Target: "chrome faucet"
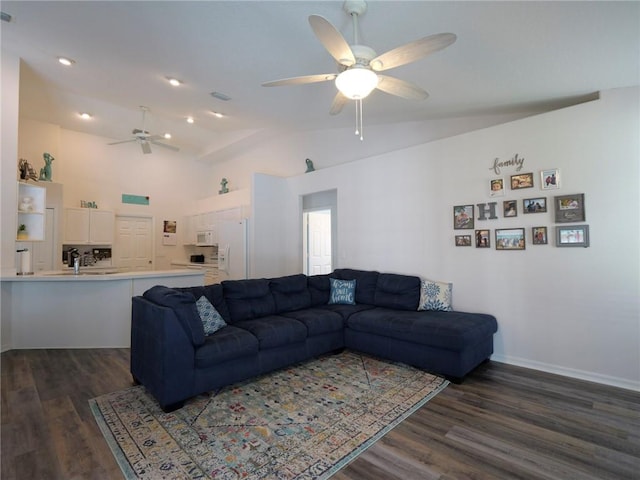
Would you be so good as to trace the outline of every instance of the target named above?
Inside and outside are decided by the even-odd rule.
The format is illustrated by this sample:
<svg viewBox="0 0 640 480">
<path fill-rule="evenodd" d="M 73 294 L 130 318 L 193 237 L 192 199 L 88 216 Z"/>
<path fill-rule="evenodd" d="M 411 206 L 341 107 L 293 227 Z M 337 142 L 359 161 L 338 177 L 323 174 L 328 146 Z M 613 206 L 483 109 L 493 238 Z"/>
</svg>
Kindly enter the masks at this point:
<svg viewBox="0 0 640 480">
<path fill-rule="evenodd" d="M 79 274 L 80 268 L 80 258 L 81 257 L 77 256 L 73 258 L 74 262 L 74 274 Z"/>
</svg>

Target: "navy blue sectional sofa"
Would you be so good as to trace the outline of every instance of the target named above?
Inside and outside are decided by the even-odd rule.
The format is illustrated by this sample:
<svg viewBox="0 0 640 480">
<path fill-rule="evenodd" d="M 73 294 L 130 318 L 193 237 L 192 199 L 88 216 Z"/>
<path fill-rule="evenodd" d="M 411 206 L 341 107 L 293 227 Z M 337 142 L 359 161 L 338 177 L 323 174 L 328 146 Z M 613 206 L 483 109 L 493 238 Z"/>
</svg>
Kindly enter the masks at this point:
<svg viewBox="0 0 640 480">
<path fill-rule="evenodd" d="M 421 281 L 420 277 L 349 269 L 339 269 L 328 275 L 307 276 L 300 274 L 276 278 L 225 281 L 217 285 L 171 288 L 157 286 L 132 299 L 131 371 L 135 381 L 144 385 L 166 412 L 179 407 L 190 397 L 317 356 L 346 348 L 409 364 L 456 381 L 460 380 L 493 353 L 493 335 L 497 330 L 497 321 L 492 315 L 451 311 L 418 311 Z M 228 324 L 207 337 L 195 303 L 202 296 L 206 297 Z M 331 287 L 329 279 L 356 280 L 355 304 L 329 304 Z"/>
</svg>

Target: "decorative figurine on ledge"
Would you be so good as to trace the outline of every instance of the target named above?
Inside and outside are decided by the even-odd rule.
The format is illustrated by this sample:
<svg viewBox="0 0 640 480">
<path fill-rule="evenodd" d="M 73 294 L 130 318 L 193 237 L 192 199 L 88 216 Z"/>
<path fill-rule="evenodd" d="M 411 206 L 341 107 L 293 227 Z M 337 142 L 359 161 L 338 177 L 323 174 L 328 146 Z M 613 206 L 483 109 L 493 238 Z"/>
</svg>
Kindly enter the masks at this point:
<svg viewBox="0 0 640 480">
<path fill-rule="evenodd" d="M 305 161 L 307 166 L 305 173 L 307 173 L 315 171 L 315 169 L 312 160 L 311 161 L 308 157 Z"/>
<path fill-rule="evenodd" d="M 219 190 L 219 194 L 225 194 L 229 192 L 229 190 L 227 186 L 228 182 L 229 181 L 225 178 L 224 177 L 221 181 L 221 189 Z"/>
<path fill-rule="evenodd" d="M 49 154 L 45 152 L 43 156 L 45 162 L 45 166 L 40 169 L 40 176 L 39 180 L 44 181 L 52 181 L 52 162 L 56 159 Z"/>
<path fill-rule="evenodd" d="M 26 181 L 31 179 L 37 182 L 38 178 L 34 169 L 29 162 L 25 159 L 20 159 L 18 168 L 20 172 L 20 179 Z"/>
</svg>

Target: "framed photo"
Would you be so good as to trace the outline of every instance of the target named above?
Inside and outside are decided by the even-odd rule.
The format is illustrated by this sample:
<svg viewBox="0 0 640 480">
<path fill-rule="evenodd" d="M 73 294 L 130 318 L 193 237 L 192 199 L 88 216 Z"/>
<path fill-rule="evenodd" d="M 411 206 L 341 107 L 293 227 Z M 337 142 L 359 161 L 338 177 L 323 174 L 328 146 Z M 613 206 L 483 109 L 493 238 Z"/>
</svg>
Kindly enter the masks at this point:
<svg viewBox="0 0 640 480">
<path fill-rule="evenodd" d="M 461 205 L 459 206 L 454 206 L 453 211 L 454 229 L 474 229 L 474 205 Z"/>
<path fill-rule="evenodd" d="M 585 221 L 584 194 L 573 194 L 554 197 L 555 217 L 555 223 L 568 223 Z"/>
<path fill-rule="evenodd" d="M 456 235 L 455 238 L 455 245 L 459 247 L 463 247 L 467 246 L 470 247 L 472 243 L 471 240 L 471 235 Z"/>
<path fill-rule="evenodd" d="M 589 247 L 589 225 L 572 225 L 570 226 L 556 226 L 556 247 Z"/>
<path fill-rule="evenodd" d="M 525 228 L 514 228 L 512 229 L 495 229 L 496 250 L 525 250 Z"/>
<path fill-rule="evenodd" d="M 504 179 L 502 178 L 495 178 L 497 179 L 492 179 L 490 182 L 490 196 L 493 197 L 504 196 L 505 189 L 504 188 Z"/>
<path fill-rule="evenodd" d="M 540 188 L 543 190 L 547 190 L 558 189 L 560 186 L 560 174 L 558 169 L 550 169 L 546 170 L 540 170 Z"/>
<path fill-rule="evenodd" d="M 514 200 L 503 201 L 503 216 L 506 217 L 516 217 L 517 215 L 517 202 L 518 201 Z"/>
<path fill-rule="evenodd" d="M 527 214 L 530 213 L 542 213 L 547 212 L 546 196 L 537 198 L 523 199 L 523 213 Z"/>
<path fill-rule="evenodd" d="M 533 173 L 528 173 L 524 174 L 519 174 L 510 176 L 511 184 L 511 189 L 513 190 L 527 188 L 532 188 L 534 182 L 533 177 Z"/>
<path fill-rule="evenodd" d="M 475 230 L 476 242 L 476 248 L 490 248 L 490 230 Z"/>
<path fill-rule="evenodd" d="M 537 227 L 532 227 L 532 245 L 544 245 L 548 244 L 548 235 L 546 226 L 541 226 Z"/>
</svg>

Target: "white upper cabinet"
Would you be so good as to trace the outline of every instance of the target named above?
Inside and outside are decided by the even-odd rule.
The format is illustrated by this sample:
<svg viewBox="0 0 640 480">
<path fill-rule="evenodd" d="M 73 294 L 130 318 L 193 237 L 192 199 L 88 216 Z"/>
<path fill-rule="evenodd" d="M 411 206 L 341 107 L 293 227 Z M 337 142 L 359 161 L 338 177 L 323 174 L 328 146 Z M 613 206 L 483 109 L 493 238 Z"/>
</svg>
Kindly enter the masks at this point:
<svg viewBox="0 0 640 480">
<path fill-rule="evenodd" d="M 109 211 L 84 208 L 65 208 L 65 235 L 64 243 L 69 244 L 93 244 L 108 245 L 112 244 L 114 240 L 115 216 L 113 212 Z"/>
</svg>

